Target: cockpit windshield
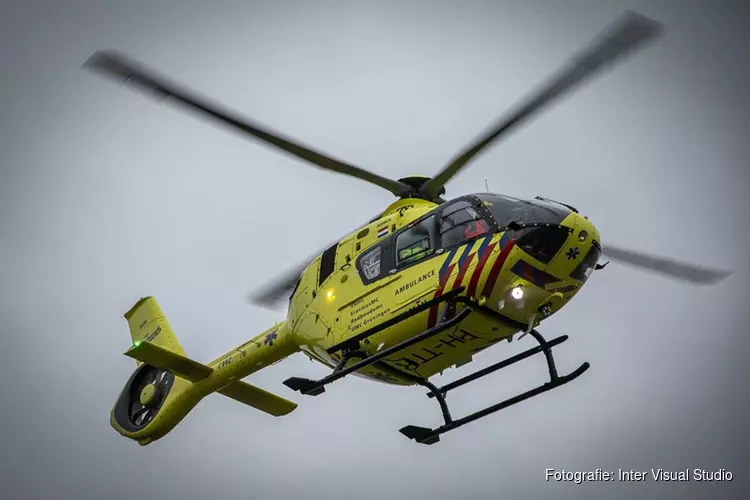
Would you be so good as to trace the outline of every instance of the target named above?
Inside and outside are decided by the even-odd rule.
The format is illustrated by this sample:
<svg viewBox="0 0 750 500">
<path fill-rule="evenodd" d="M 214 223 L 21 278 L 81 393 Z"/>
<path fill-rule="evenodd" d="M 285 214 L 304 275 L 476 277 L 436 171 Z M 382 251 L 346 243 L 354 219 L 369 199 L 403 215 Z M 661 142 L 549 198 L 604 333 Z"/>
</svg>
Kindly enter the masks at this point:
<svg viewBox="0 0 750 500">
<path fill-rule="evenodd" d="M 477 197 L 490 212 L 501 228 L 507 227 L 512 221 L 523 224 L 536 223 L 559 224 L 571 213 L 569 209 L 557 204 L 539 200 L 522 200 L 504 195 L 490 194 L 476 194 Z"/>
</svg>

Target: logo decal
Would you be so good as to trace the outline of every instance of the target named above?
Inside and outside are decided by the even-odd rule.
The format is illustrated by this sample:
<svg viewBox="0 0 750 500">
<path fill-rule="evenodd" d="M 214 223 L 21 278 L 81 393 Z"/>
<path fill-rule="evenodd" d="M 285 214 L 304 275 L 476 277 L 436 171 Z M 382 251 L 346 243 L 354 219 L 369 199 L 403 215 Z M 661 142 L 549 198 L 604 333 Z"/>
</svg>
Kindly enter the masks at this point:
<svg viewBox="0 0 750 500">
<path fill-rule="evenodd" d="M 579 249 L 577 248 L 571 248 L 567 251 L 566 255 L 568 259 L 569 260 L 573 260 L 577 258 L 579 254 Z"/>
<path fill-rule="evenodd" d="M 405 212 L 410 209 L 414 208 L 414 206 L 412 205 L 406 205 L 406 206 L 399 208 L 398 211 L 400 217 L 403 217 Z"/>
<path fill-rule="evenodd" d="M 145 341 L 150 342 L 152 341 L 160 334 L 162 330 L 160 326 L 157 326 L 157 327 L 154 331 L 147 335 L 144 339 Z"/>
<path fill-rule="evenodd" d="M 269 346 L 273 346 L 273 344 L 278 335 L 277 335 L 276 331 L 270 332 L 272 333 L 267 334 L 263 343 Z"/>
</svg>

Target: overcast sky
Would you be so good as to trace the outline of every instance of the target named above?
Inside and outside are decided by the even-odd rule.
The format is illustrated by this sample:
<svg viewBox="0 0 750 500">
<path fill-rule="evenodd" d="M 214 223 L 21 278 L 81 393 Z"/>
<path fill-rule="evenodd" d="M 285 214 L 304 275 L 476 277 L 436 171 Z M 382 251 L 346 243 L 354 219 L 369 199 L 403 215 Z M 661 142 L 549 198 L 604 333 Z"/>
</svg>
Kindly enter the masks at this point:
<svg viewBox="0 0 750 500">
<path fill-rule="evenodd" d="M 13 500 L 67 498 L 252 499 L 316 498 L 337 499 L 739 498 L 750 489 L 748 377 L 748 191 L 750 58 L 750 8 L 745 1 L 621 1 L 291 2 L 53 1 L 6 0 L 0 8 L 0 211 L 0 363 L 3 435 L 0 447 L 0 496 Z M 206 398 L 169 436 L 143 449 L 109 427 L 109 411 L 135 364 L 123 355 L 130 339 L 123 313 L 143 295 L 156 295 L 189 356 L 208 362 L 284 317 L 246 304 L 244 295 L 371 217 L 393 199 L 389 193 L 362 182 L 306 166 L 184 112 L 158 104 L 79 68 L 96 48 L 117 48 L 262 122 L 346 160 L 393 178 L 436 172 L 458 149 L 626 9 L 635 9 L 666 24 L 666 38 L 548 110 L 481 157 L 448 186 L 448 197 L 489 189 L 517 196 L 541 195 L 574 204 L 599 227 L 604 242 L 736 271 L 714 288 L 687 286 L 614 264 L 594 276 L 574 301 L 540 328 L 548 337 L 567 332 L 572 338 L 557 350 L 561 371 L 588 360 L 593 368 L 572 384 L 447 435 L 433 447 L 417 445 L 397 432 L 402 425 L 439 425 L 439 408 L 418 389 L 389 387 L 357 378 L 341 380 L 316 399 L 292 393 L 280 383 L 289 376 L 323 376 L 325 369 L 298 355 L 247 379 L 301 404 L 293 414 L 278 420 L 217 395 Z M 544 482 L 545 468 L 573 470 L 725 469 L 735 473 L 733 483 L 611 483 L 578 485 Z M 454 414 L 462 415 L 545 380 L 543 358 L 476 383 L 450 398 Z M 465 373 L 531 346 L 529 339 L 483 351 Z"/>
</svg>

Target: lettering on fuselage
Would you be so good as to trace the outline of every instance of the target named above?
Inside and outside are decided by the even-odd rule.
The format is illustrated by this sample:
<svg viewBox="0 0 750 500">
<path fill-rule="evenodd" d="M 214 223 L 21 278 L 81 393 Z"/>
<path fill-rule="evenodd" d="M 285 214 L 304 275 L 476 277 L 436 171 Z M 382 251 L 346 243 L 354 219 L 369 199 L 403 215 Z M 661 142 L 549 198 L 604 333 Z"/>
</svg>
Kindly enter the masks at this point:
<svg viewBox="0 0 750 500">
<path fill-rule="evenodd" d="M 569 285 L 561 286 L 553 288 L 546 290 L 552 293 L 565 293 L 573 291 L 577 289 L 578 289 L 578 285 L 572 284 Z"/>
<path fill-rule="evenodd" d="M 380 301 L 379 297 L 374 297 L 365 302 L 359 301 L 353 305 L 350 314 L 350 324 L 349 329 L 352 333 L 370 324 L 374 321 L 386 315 L 390 310 L 390 308 L 384 308 L 384 305 Z"/>
<path fill-rule="evenodd" d="M 350 312 L 350 316 L 352 319 L 352 321 L 358 321 L 362 315 L 367 313 L 371 308 L 379 306 L 382 307 L 382 304 L 379 304 L 379 297 L 373 297 L 363 304 L 364 299 L 361 300 L 353 304 Z"/>
<path fill-rule="evenodd" d="M 370 374 L 371 377 L 378 380 L 389 383 L 398 383 L 402 381 L 392 375 L 382 371 L 378 371 Z"/>
<path fill-rule="evenodd" d="M 405 292 L 407 290 L 428 279 L 435 276 L 435 270 L 433 269 L 396 289 L 394 295 L 398 295 Z"/>
<path fill-rule="evenodd" d="M 400 217 L 403 217 L 405 212 L 415 207 L 412 205 L 406 205 L 406 206 L 399 208 L 398 211 Z"/>
<path fill-rule="evenodd" d="M 415 371 L 423 365 L 445 354 L 447 350 L 455 349 L 468 343 L 480 339 L 475 335 L 462 329 L 456 332 L 444 335 L 438 338 L 434 345 L 428 348 L 422 348 L 406 357 L 388 361 L 394 365 L 394 366 L 408 371 Z"/>
<path fill-rule="evenodd" d="M 161 332 L 161 327 L 157 325 L 157 328 L 152 332 L 144 337 L 144 341 L 150 342 L 154 340 Z"/>
</svg>

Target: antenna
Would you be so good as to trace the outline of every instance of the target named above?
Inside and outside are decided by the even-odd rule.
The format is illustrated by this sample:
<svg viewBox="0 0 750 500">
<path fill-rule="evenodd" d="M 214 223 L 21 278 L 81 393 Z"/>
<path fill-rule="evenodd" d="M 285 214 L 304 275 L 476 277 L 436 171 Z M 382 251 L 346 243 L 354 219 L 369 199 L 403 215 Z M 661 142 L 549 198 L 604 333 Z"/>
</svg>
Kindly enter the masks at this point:
<svg viewBox="0 0 750 500">
<path fill-rule="evenodd" d="M 489 191 L 488 182 L 486 178 L 485 181 L 486 192 L 489 193 Z"/>
</svg>

